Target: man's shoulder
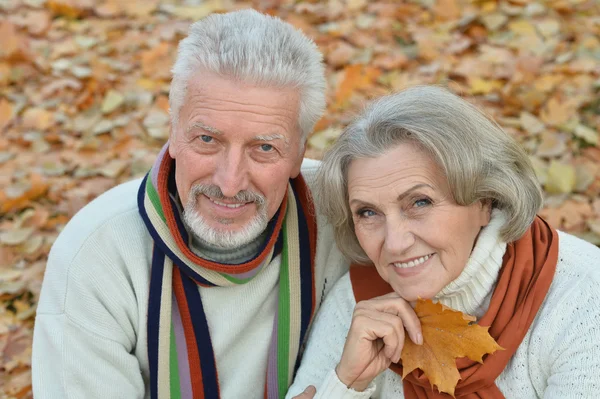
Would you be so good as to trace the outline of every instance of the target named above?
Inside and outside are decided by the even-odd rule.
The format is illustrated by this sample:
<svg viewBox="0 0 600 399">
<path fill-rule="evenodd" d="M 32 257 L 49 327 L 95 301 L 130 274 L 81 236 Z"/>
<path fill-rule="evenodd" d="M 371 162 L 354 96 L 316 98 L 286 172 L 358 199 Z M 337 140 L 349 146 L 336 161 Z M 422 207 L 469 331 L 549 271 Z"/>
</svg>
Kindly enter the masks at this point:
<svg viewBox="0 0 600 399">
<path fill-rule="evenodd" d="M 58 237 L 53 247 L 54 251 L 60 250 L 65 255 L 73 257 L 91 240 L 96 241 L 104 241 L 106 247 L 110 245 L 110 241 L 116 242 L 121 237 L 139 237 L 144 227 L 143 222 L 137 208 L 137 193 L 142 179 L 136 179 L 121 184 L 112 188 L 99 196 L 89 203 L 73 216 Z"/>
<path fill-rule="evenodd" d="M 142 267 L 146 261 L 144 255 L 151 246 L 145 226 L 137 208 L 137 194 L 140 183 L 140 178 L 119 185 L 107 191 L 82 208 L 68 223 L 55 241 L 49 254 L 38 312 L 52 314 L 61 313 L 71 308 L 72 315 L 84 315 L 85 311 L 80 309 L 83 303 L 81 297 L 82 293 L 95 292 L 99 295 L 115 295 L 111 290 L 115 287 L 125 287 L 132 281 L 131 274 L 136 272 L 136 276 L 147 274 L 146 268 Z M 73 300 L 69 301 L 69 291 Z"/>
</svg>

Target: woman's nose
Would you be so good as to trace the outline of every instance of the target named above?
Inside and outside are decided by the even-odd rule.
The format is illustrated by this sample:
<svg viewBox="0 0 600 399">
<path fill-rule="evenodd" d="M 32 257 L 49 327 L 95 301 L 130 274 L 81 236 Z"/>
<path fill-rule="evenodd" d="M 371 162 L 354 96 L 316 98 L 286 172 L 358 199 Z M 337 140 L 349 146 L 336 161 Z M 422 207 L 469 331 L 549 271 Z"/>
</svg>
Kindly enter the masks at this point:
<svg viewBox="0 0 600 399">
<path fill-rule="evenodd" d="M 389 221 L 386 226 L 386 233 L 384 246 L 387 252 L 391 254 L 400 255 L 406 253 L 415 242 L 415 237 L 410 226 L 410 222 L 404 220 L 400 221 L 394 220 L 396 221 Z"/>
</svg>

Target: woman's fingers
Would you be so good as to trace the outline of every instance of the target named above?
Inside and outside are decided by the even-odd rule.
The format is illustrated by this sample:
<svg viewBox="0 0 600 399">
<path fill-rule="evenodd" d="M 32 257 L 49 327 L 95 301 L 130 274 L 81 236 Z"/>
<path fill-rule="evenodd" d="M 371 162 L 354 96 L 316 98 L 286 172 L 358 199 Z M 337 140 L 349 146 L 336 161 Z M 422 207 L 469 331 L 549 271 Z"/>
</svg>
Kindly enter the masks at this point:
<svg viewBox="0 0 600 399">
<path fill-rule="evenodd" d="M 398 362 L 403 348 L 405 334 L 401 317 L 371 309 L 360 308 L 355 311 L 355 316 L 359 324 L 358 328 L 369 333 L 369 340 L 374 341 L 378 339 L 382 339 L 385 346 L 383 349 L 385 356 L 393 362 Z"/>
<path fill-rule="evenodd" d="M 407 331 L 410 338 L 414 343 L 420 345 L 423 341 L 420 321 L 410 304 L 400 297 L 395 293 L 389 294 L 366 301 L 362 301 L 357 304 L 355 309 L 368 309 L 397 316 L 401 319 L 403 327 Z"/>
<path fill-rule="evenodd" d="M 294 397 L 293 399 L 313 399 L 316 393 L 316 389 L 314 386 L 310 385 L 300 394 Z"/>
</svg>

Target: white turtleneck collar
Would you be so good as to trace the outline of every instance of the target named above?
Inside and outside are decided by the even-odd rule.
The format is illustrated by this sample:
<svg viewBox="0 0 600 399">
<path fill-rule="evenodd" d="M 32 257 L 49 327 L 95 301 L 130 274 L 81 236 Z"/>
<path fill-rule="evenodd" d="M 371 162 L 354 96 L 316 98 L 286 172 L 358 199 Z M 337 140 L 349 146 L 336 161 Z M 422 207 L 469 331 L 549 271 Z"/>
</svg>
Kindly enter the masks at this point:
<svg viewBox="0 0 600 399">
<path fill-rule="evenodd" d="M 500 230 L 506 219 L 506 215 L 500 209 L 493 209 L 489 224 L 480 231 L 474 248 L 464 269 L 460 275 L 441 290 L 435 297 L 441 304 L 474 316 L 480 319 L 487 310 L 491 297 L 502 263 L 507 244 L 500 237 Z"/>
</svg>

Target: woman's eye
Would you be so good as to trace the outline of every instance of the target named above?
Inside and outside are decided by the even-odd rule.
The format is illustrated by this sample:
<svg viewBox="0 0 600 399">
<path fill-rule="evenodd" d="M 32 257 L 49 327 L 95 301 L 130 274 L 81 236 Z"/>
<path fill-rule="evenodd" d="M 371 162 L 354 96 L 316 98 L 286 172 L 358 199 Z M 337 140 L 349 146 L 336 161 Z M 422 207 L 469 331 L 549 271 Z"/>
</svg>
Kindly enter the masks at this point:
<svg viewBox="0 0 600 399">
<path fill-rule="evenodd" d="M 431 201 L 428 199 L 419 199 L 415 201 L 414 204 L 415 207 L 424 207 L 430 205 L 431 205 Z"/>
<path fill-rule="evenodd" d="M 366 218 L 371 217 L 376 215 L 376 213 L 374 211 L 367 209 L 363 210 L 359 210 L 357 213 L 358 216 L 362 218 Z"/>
<path fill-rule="evenodd" d="M 213 141 L 213 137 L 206 135 L 201 135 L 200 137 L 203 142 L 208 143 L 212 142 Z"/>
<path fill-rule="evenodd" d="M 261 146 L 260 144 L 260 149 L 265 152 L 269 152 L 273 150 L 273 146 L 269 144 L 262 144 Z"/>
</svg>

